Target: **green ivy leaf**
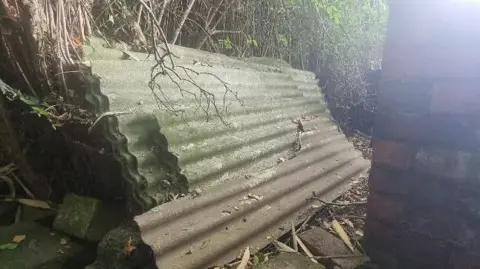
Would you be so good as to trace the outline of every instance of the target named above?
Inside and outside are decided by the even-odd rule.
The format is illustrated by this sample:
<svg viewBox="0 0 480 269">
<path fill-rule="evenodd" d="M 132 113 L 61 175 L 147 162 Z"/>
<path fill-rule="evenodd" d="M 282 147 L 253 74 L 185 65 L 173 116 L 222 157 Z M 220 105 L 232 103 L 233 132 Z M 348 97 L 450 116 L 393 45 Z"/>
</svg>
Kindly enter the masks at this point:
<svg viewBox="0 0 480 269">
<path fill-rule="evenodd" d="M 247 35 L 247 44 L 255 47 L 259 47 L 258 46 L 257 40 L 253 38 L 249 35 Z"/>
<path fill-rule="evenodd" d="M 0 250 L 11 250 L 15 249 L 20 245 L 16 243 L 5 243 L 7 244 L 0 245 Z"/>
<path fill-rule="evenodd" d="M 228 37 L 227 38 L 225 41 L 225 48 L 227 49 L 231 49 L 233 48 L 231 39 Z"/>
<path fill-rule="evenodd" d="M 268 261 L 268 255 L 266 255 L 260 252 L 259 252 L 255 254 L 253 258 L 253 265 L 256 266 L 257 266 L 264 263 Z"/>
</svg>

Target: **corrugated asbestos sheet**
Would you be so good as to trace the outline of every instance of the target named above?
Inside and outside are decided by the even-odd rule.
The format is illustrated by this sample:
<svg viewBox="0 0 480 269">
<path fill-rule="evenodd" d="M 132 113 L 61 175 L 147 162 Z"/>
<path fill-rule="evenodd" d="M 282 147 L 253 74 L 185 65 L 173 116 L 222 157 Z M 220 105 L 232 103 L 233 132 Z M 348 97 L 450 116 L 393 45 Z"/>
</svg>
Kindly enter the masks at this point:
<svg viewBox="0 0 480 269">
<path fill-rule="evenodd" d="M 298 221 L 298 214 L 310 206 L 304 199 L 314 191 L 330 201 L 347 188 L 347 181 L 366 170 L 369 165 L 337 129 L 330 117 L 323 97 L 313 73 L 296 70 L 281 62 L 265 59 L 236 59 L 186 48 L 172 46 L 175 64 L 193 70 L 175 69 L 181 77 L 191 76 L 200 87 L 214 94 L 220 105 L 224 97 L 229 110 L 224 118 L 229 124 L 224 124 L 218 119 L 207 120 L 206 114 L 197 108 L 198 101 L 189 94 L 182 95 L 178 88 L 198 93 L 198 88 L 191 84 L 176 80 L 178 85 L 168 78 L 162 78 L 160 84 L 170 99 L 186 112 L 181 116 L 175 116 L 157 103 L 148 85 L 153 60 L 145 54 L 135 54 L 140 60 L 122 60 L 122 51 L 103 47 L 101 41 L 93 39 L 91 46 L 86 47 L 87 57 L 91 61 L 93 72 L 101 77 L 101 87 L 93 89 L 87 97 L 102 113 L 108 111 L 116 115 L 105 119 L 105 136 L 112 142 L 118 161 L 122 163 L 124 177 L 132 197 L 130 202 L 138 211 L 143 212 L 165 201 L 168 194 L 197 188 L 203 190 L 199 198 L 185 197 L 157 207 L 136 218 L 146 242 L 153 247 L 157 255 L 159 268 L 202 268 L 233 257 L 245 246 L 259 247 L 267 242 L 265 238 L 269 233 L 280 234 L 282 225 Z M 292 120 L 302 117 L 305 131 L 301 137 L 301 151 L 294 152 L 298 145 L 297 126 Z M 239 101 L 231 93 L 224 96 L 225 84 L 233 91 L 237 92 Z"/>
</svg>

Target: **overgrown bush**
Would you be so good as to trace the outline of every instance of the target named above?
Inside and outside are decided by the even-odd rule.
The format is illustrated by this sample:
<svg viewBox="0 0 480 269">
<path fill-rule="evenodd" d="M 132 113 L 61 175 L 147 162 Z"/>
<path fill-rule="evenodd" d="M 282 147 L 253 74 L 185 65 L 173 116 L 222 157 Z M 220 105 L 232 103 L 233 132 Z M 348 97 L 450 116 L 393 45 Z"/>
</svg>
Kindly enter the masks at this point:
<svg viewBox="0 0 480 269">
<path fill-rule="evenodd" d="M 350 109 L 360 107 L 368 111 L 374 111 L 373 92 L 367 90 L 366 75 L 370 69 L 375 69 L 380 67 L 383 46 L 386 30 L 388 12 L 385 1 L 379 0 L 289 0 L 273 1 L 257 1 L 263 3 L 256 5 L 264 8 L 254 8 L 257 14 L 251 18 L 260 18 L 252 22 L 252 35 L 257 40 L 258 48 L 252 52 L 261 56 L 280 57 L 288 61 L 295 67 L 315 72 L 319 78 L 332 112 L 341 125 L 348 125 L 351 119 L 349 115 Z"/>
</svg>

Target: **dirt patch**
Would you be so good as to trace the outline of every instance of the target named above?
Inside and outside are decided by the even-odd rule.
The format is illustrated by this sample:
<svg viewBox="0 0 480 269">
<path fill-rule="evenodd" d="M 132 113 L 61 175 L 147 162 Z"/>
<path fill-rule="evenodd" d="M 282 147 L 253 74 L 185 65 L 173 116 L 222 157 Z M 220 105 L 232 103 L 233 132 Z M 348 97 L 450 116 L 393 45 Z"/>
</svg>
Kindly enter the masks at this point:
<svg viewBox="0 0 480 269">
<path fill-rule="evenodd" d="M 353 144 L 356 149 L 362 152 L 364 158 L 371 160 L 372 159 L 373 151 L 371 143 L 371 137 L 362 133 L 358 132 L 357 132 L 352 135 L 346 138 Z"/>
</svg>

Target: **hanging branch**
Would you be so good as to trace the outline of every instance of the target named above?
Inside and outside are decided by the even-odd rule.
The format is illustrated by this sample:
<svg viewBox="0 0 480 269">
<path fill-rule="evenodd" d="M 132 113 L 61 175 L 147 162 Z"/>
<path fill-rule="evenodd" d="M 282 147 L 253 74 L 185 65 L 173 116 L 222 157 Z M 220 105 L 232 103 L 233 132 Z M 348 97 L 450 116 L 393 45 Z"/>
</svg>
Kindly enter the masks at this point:
<svg viewBox="0 0 480 269">
<path fill-rule="evenodd" d="M 185 113 L 185 109 L 176 105 L 171 99 L 166 91 L 167 89 L 163 88 L 158 81 L 165 77 L 171 80 L 183 98 L 185 95 L 193 97 L 196 102 L 196 106 L 195 111 L 200 110 L 205 114 L 207 121 L 215 117 L 219 118 L 224 125 L 229 125 L 223 116 L 227 112 L 226 101 L 227 94 L 231 94 L 240 103 L 243 108 L 243 102 L 238 98 L 238 93 L 230 89 L 227 83 L 215 75 L 207 72 L 198 72 L 190 68 L 175 65 L 173 58 L 176 57 L 171 51 L 164 32 L 159 22 L 155 17 L 152 8 L 145 3 L 144 0 L 139 1 L 150 16 L 152 28 L 160 33 L 160 43 L 154 35 L 152 42 L 152 48 L 155 59 L 155 63 L 151 70 L 149 87 L 158 105 L 163 108 L 186 121 Z M 200 86 L 195 79 L 203 75 L 213 76 L 223 85 L 224 91 L 222 100 L 222 104 L 218 104 L 215 94 Z M 181 82 L 194 87 L 195 91 L 190 91 L 181 86 Z M 164 50 L 160 49 L 163 45 Z M 182 71 L 181 75 L 178 71 Z"/>
</svg>

